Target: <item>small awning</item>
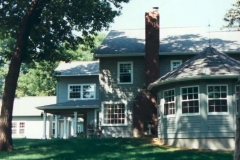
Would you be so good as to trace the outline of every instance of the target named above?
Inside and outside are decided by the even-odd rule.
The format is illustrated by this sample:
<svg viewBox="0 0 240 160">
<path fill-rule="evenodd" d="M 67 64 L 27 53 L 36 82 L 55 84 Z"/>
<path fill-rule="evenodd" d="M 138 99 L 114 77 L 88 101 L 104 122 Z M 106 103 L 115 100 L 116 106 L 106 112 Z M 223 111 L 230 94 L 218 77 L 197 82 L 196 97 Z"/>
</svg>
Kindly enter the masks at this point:
<svg viewBox="0 0 240 160">
<path fill-rule="evenodd" d="M 99 100 L 78 100 L 74 101 L 70 101 L 59 103 L 48 105 L 35 107 L 40 110 L 45 110 L 43 111 L 49 113 L 53 114 L 67 116 L 72 117 L 74 112 L 76 111 L 79 114 L 77 115 L 81 115 L 85 113 L 90 110 L 97 109 L 99 108 Z"/>
</svg>

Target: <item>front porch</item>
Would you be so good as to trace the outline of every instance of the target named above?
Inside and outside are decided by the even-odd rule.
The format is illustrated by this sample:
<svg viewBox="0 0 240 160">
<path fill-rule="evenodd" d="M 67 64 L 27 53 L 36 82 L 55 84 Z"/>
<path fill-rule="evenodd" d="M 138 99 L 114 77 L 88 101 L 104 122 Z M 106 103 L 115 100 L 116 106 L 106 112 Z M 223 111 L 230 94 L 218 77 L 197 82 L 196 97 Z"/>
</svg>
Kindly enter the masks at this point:
<svg viewBox="0 0 240 160">
<path fill-rule="evenodd" d="M 98 128 L 98 115 L 99 105 L 98 100 L 80 101 L 70 101 L 44 106 L 36 107 L 36 108 L 44 111 L 43 114 L 43 139 L 52 138 L 60 138 L 67 139 L 71 137 L 77 137 L 79 133 L 80 134 L 87 136 L 92 135 Z M 47 127 L 50 127 L 49 128 L 49 136 L 47 136 Z M 49 125 L 47 126 L 47 120 L 49 120 Z"/>
</svg>

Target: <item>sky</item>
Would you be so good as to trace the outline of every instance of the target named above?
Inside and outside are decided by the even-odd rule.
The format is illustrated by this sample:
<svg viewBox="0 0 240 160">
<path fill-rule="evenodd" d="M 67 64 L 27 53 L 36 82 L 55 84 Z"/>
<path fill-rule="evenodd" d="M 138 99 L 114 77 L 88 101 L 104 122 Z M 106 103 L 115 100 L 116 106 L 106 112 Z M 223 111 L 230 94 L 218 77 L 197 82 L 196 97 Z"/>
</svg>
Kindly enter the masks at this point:
<svg viewBox="0 0 240 160">
<path fill-rule="evenodd" d="M 206 31 L 211 30 L 209 31 L 220 31 L 222 26 L 228 24 L 223 21 L 224 16 L 231 7 L 232 9 L 232 4 L 236 2 L 236 0 L 130 0 L 130 2 L 126 4 L 123 4 L 122 15 L 114 19 L 114 23 L 111 24 L 109 30 L 132 29 L 138 29 L 145 28 L 145 19 L 144 17 L 146 12 L 152 11 L 152 7 L 159 7 L 160 21 L 160 28 L 171 27 L 203 27 Z M 208 26 L 208 25 L 210 24 L 210 30 Z"/>
</svg>

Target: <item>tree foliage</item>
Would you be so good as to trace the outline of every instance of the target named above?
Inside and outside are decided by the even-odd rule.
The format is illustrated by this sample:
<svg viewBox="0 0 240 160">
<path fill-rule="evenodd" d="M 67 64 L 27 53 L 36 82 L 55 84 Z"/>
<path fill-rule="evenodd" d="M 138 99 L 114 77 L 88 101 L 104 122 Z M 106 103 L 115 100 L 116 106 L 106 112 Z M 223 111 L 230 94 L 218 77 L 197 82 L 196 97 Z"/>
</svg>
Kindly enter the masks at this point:
<svg viewBox="0 0 240 160">
<path fill-rule="evenodd" d="M 14 42 L 13 50 L 2 55 L 10 61 L 5 83 L 1 110 L 0 125 L 0 151 L 9 151 L 13 150 L 11 132 L 11 126 L 13 105 L 20 69 L 22 63 L 28 63 L 34 61 L 39 62 L 43 60 L 54 62 L 61 60 L 68 61 L 70 60 L 71 55 L 64 52 L 64 48 L 73 50 L 77 49 L 78 44 L 85 44 L 89 46 L 93 46 L 94 35 L 104 28 L 108 28 L 110 23 L 113 22 L 115 16 L 120 15 L 121 7 L 121 2 L 127 2 L 130 0 L 20 0 L 0 0 L 0 17 L 1 21 L 0 26 L 0 38 L 2 39 L 8 37 L 13 38 Z M 74 30 L 79 31 L 81 35 L 72 34 Z"/>
<path fill-rule="evenodd" d="M 236 3 L 233 4 L 233 8 L 232 8 L 229 10 L 228 11 L 225 15 L 224 20 L 225 21 L 228 23 L 226 26 L 223 27 L 236 30 L 240 30 L 240 0 L 237 0 Z"/>
<path fill-rule="evenodd" d="M 38 61 L 45 60 L 49 60 L 53 61 L 60 60 L 69 60 L 70 55 L 63 51 L 63 45 L 68 49 L 76 50 L 79 44 L 86 44 L 93 47 L 93 39 L 95 34 L 104 28 L 108 28 L 114 17 L 120 14 L 120 8 L 121 10 L 120 2 L 128 2 L 128 0 L 58 0 L 54 1 L 48 0 L 35 0 L 38 4 L 46 6 L 42 10 L 39 17 L 31 17 L 31 23 L 34 24 L 29 35 L 29 39 L 28 46 L 24 52 L 24 55 L 22 59 L 23 62 L 28 62 L 32 60 Z M 1 30 L 0 31 L 1 36 L 6 37 L 11 37 L 16 40 L 18 34 L 21 30 L 21 26 L 19 26 L 22 22 L 24 16 L 28 11 L 34 0 L 22 0 L 23 1 L 15 0 L 0 0 L 0 17 L 1 21 L 0 26 Z M 4 54 L 6 58 L 11 59 L 12 50 Z M 73 34 L 74 29 L 76 31 L 80 31 L 81 34 Z M 39 12 L 39 9 L 35 10 Z"/>
<path fill-rule="evenodd" d="M 18 97 L 27 96 L 52 96 L 56 95 L 55 90 L 56 92 L 56 77 L 53 77 L 52 74 L 53 70 L 56 68 L 59 63 L 60 62 L 52 62 L 43 61 L 39 62 L 33 62 L 29 64 L 26 64 L 22 65 L 20 75 L 18 80 L 18 84 L 16 92 L 16 96 Z M 88 46 L 81 44 L 79 44 L 77 50 L 66 50 L 64 51 L 69 53 L 68 54 L 72 55 L 70 61 L 88 61 L 93 60 L 93 54 L 96 49 L 101 43 L 105 37 L 105 35 L 103 34 L 98 34 L 98 35 L 94 40 L 94 47 L 92 48 Z"/>
</svg>

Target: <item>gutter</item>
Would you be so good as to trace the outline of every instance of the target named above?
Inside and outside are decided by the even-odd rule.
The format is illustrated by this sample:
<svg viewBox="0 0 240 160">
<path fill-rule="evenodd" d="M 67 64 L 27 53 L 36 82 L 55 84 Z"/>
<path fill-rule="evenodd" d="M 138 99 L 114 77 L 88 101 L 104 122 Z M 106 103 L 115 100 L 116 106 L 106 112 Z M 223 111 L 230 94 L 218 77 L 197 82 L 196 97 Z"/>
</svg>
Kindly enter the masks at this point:
<svg viewBox="0 0 240 160">
<path fill-rule="evenodd" d="M 145 56 L 145 53 L 123 53 L 121 54 L 94 54 L 95 59 L 96 58 L 107 57 L 126 57 L 141 56 Z M 159 56 L 165 55 L 169 56 L 178 55 L 196 55 L 200 53 L 202 51 L 193 51 L 191 52 L 159 52 Z M 240 51 L 220 51 L 227 54 L 239 54 L 240 52 Z"/>
<path fill-rule="evenodd" d="M 57 106 L 44 106 L 36 107 L 37 109 L 42 110 L 55 109 L 59 110 L 64 109 L 86 109 L 95 108 L 99 108 L 99 106 L 97 105 L 89 105 L 91 106 L 87 105 L 83 105 L 79 106 L 80 105 L 76 106 L 59 106 L 55 105 Z"/>
<path fill-rule="evenodd" d="M 95 59 L 96 58 L 107 57 L 126 57 L 141 56 L 145 56 L 145 53 L 124 53 L 122 54 L 94 54 Z"/>
</svg>

